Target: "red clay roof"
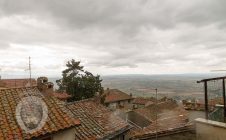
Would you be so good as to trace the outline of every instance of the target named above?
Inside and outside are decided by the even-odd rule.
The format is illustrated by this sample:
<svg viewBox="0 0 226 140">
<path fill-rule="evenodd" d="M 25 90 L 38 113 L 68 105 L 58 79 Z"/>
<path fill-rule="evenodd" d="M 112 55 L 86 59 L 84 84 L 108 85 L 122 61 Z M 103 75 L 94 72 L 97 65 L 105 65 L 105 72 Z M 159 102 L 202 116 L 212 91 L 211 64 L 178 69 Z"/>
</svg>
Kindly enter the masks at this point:
<svg viewBox="0 0 226 140">
<path fill-rule="evenodd" d="M 162 102 L 158 104 L 157 109 L 158 107 L 158 113 L 157 128 L 159 132 L 162 132 L 179 128 L 182 128 L 186 126 L 187 125 L 188 113 L 183 108 L 179 107 L 178 107 L 176 103 L 172 101 L 165 101 L 167 102 Z M 133 110 L 148 119 L 152 121 L 152 123 L 148 126 L 143 129 L 136 128 L 131 131 L 132 140 L 133 138 L 137 139 L 141 138 L 145 135 L 150 134 L 155 134 L 156 132 L 156 114 L 155 105 L 151 105 L 151 106 L 140 109 Z"/>
<path fill-rule="evenodd" d="M 23 87 L 36 86 L 37 84 L 37 83 L 35 79 L 31 79 L 32 86 L 31 84 L 30 86 L 30 79 L 1 79 L 0 82 L 0 87 L 12 88 Z"/>
<path fill-rule="evenodd" d="M 137 97 L 138 98 L 134 98 L 133 103 L 133 104 L 137 104 L 144 105 L 148 102 L 151 101 L 152 103 L 153 100 L 147 98 Z"/>
<path fill-rule="evenodd" d="M 66 93 L 53 93 L 53 96 L 61 100 L 63 100 L 67 99 L 71 97 L 72 96 Z"/>
<path fill-rule="evenodd" d="M 21 88 L 1 89 L 0 92 L 0 139 L 6 139 L 11 140 L 15 139 L 20 140 L 25 139 L 29 139 L 33 138 L 60 131 L 80 124 L 80 120 L 74 117 L 71 111 L 66 108 L 62 102 L 57 99 L 53 97 L 47 96 L 45 96 L 41 93 L 39 91 L 36 86 L 31 88 Z M 44 125 L 41 129 L 33 133 L 28 133 L 23 130 L 18 123 L 16 117 L 16 108 L 18 104 L 22 99 L 24 97 L 30 97 L 31 95 L 42 99 L 42 101 L 46 104 L 48 111 L 48 115 L 47 120 Z"/>
<path fill-rule="evenodd" d="M 104 94 L 106 95 L 105 99 L 105 103 L 109 103 L 114 102 L 126 100 L 133 99 L 131 96 L 117 89 L 108 89 L 110 90 L 105 90 L 105 93 Z"/>
<path fill-rule="evenodd" d="M 75 127 L 75 132 L 76 140 L 99 139 L 98 138 L 102 139 L 106 139 L 118 132 L 129 128 L 129 125 L 124 121 L 120 118 L 116 116 L 109 110 L 104 106 L 94 101 L 94 99 L 87 99 L 89 100 L 84 100 L 72 103 L 70 103 L 67 105 L 69 109 L 73 112 L 75 116 L 81 120 L 81 125 Z"/>
</svg>

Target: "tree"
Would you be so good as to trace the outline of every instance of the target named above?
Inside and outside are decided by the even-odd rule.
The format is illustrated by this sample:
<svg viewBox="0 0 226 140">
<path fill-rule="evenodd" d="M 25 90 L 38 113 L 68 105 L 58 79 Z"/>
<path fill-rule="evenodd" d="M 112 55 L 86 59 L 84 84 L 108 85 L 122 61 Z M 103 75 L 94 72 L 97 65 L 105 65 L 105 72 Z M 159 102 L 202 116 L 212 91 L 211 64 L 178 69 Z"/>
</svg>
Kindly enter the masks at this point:
<svg viewBox="0 0 226 140">
<path fill-rule="evenodd" d="M 67 68 L 66 69 L 62 71 L 62 78 L 58 80 L 56 80 L 56 82 L 59 88 L 58 89 L 59 92 L 61 92 L 65 91 L 73 97 L 68 101 L 74 101 L 89 98 L 94 97 L 94 96 L 97 92 L 100 94 L 104 93 L 103 92 L 103 88 L 101 85 L 102 80 L 101 80 L 99 75 L 95 76 L 90 72 L 86 71 L 83 69 L 84 67 L 80 65 L 80 61 L 75 61 L 73 58 L 72 60 L 67 62 L 66 66 Z"/>
</svg>

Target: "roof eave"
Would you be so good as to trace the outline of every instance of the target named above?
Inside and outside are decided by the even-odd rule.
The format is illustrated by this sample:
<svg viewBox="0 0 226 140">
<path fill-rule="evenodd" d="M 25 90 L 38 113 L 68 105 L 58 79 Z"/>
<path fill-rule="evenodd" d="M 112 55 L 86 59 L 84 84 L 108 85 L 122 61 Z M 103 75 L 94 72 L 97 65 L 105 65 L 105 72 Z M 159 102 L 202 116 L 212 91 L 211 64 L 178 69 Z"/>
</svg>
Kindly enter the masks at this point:
<svg viewBox="0 0 226 140">
<path fill-rule="evenodd" d="M 132 126 L 128 125 L 127 126 L 119 130 L 118 130 L 114 133 L 112 133 L 103 137 L 100 139 L 98 140 L 112 139 L 117 136 L 123 133 L 129 132 L 128 131 L 132 128 L 134 128 Z"/>
<path fill-rule="evenodd" d="M 127 98 L 129 99 L 124 99 L 111 101 L 106 101 L 103 103 L 112 103 L 122 101 L 135 99 L 133 98 Z"/>
</svg>

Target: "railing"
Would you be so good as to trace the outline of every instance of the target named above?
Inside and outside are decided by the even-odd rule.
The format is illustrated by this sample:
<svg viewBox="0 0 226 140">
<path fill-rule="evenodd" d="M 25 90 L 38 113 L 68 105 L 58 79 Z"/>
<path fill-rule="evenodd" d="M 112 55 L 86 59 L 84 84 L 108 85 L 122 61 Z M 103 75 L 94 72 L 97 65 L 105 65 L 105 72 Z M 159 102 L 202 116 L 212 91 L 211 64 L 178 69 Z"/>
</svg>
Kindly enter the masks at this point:
<svg viewBox="0 0 226 140">
<path fill-rule="evenodd" d="M 220 122 L 224 122 L 224 109 L 221 107 L 217 107 L 213 112 L 208 115 L 209 120 L 217 121 Z"/>
</svg>

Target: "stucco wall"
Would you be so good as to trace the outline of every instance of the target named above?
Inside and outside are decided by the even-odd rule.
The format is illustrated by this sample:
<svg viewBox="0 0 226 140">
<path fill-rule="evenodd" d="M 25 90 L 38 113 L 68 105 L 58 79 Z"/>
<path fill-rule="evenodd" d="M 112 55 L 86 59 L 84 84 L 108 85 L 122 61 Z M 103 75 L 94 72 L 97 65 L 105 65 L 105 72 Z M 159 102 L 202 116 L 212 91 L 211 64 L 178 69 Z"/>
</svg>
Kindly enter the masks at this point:
<svg viewBox="0 0 226 140">
<path fill-rule="evenodd" d="M 75 128 L 70 128 L 72 129 L 65 130 L 61 132 L 54 135 L 53 136 L 53 140 L 75 140 L 75 134 L 73 129 Z"/>
<path fill-rule="evenodd" d="M 123 100 L 125 101 L 120 101 L 109 103 L 108 107 L 112 110 L 114 110 L 118 108 L 120 104 L 123 108 L 123 106 L 129 104 L 129 100 Z"/>
<path fill-rule="evenodd" d="M 111 110 L 115 110 L 117 107 L 117 103 L 109 103 L 109 106 L 108 106 Z"/>
<path fill-rule="evenodd" d="M 197 140 L 225 140 L 226 138 L 226 124 L 224 123 L 213 121 L 208 120 L 199 118 L 197 119 L 196 120 L 196 134 Z"/>
</svg>

